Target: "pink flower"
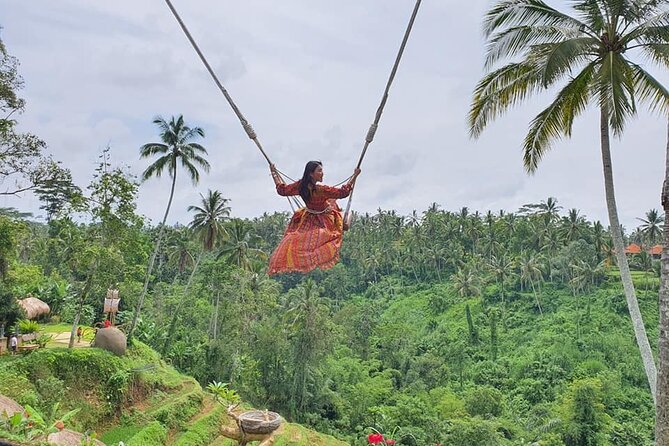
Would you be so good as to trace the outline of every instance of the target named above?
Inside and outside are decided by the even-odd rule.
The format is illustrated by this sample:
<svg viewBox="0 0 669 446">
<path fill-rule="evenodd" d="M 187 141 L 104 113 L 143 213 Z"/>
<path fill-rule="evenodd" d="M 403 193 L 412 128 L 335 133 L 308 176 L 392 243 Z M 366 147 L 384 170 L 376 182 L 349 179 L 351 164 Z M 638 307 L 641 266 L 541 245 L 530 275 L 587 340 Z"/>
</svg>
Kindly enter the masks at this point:
<svg viewBox="0 0 669 446">
<path fill-rule="evenodd" d="M 386 439 L 385 442 L 386 445 L 391 446 L 396 444 L 396 441 L 392 439 Z"/>
<path fill-rule="evenodd" d="M 378 433 L 372 433 L 368 435 L 368 443 L 371 444 L 376 445 L 380 444 L 384 442 L 384 438 L 382 434 Z"/>
</svg>

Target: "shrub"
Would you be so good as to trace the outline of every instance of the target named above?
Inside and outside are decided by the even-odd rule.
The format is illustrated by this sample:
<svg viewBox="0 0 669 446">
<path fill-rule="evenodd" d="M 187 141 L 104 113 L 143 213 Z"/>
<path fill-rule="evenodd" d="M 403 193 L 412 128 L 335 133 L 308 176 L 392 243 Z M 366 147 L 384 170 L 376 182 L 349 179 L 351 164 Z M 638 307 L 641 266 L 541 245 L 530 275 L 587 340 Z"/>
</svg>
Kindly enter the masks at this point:
<svg viewBox="0 0 669 446">
<path fill-rule="evenodd" d="M 126 446 L 161 446 L 166 444 L 167 434 L 167 429 L 161 425 L 157 420 L 150 423 L 136 434 L 126 443 Z"/>
<path fill-rule="evenodd" d="M 36 381 L 35 385 L 40 398 L 40 406 L 43 410 L 51 407 L 62 400 L 65 394 L 65 385 L 61 380 L 53 376 L 50 376 Z"/>
<path fill-rule="evenodd" d="M 467 421 L 458 420 L 453 423 L 445 445 L 454 446 L 501 446 L 503 444 L 503 437 L 495 429 L 491 423 L 480 419 L 475 418 Z"/>
<path fill-rule="evenodd" d="M 17 327 L 20 333 L 27 334 L 39 332 L 40 328 L 39 324 L 35 321 L 23 319 L 18 322 Z"/>
<path fill-rule="evenodd" d="M 156 419 L 169 428 L 175 428 L 182 427 L 186 421 L 198 412 L 201 408 L 203 397 L 200 390 L 190 393 L 170 403 L 163 406 L 159 409 L 153 415 Z"/>
<path fill-rule="evenodd" d="M 501 415 L 503 408 L 502 402 L 503 398 L 503 394 L 498 390 L 489 386 L 483 386 L 472 389 L 468 392 L 465 398 L 465 407 L 470 414 L 474 416 L 478 415 L 484 417 L 497 417 Z"/>
<path fill-rule="evenodd" d="M 215 410 L 191 425 L 188 430 L 175 441 L 174 446 L 205 446 L 211 443 L 219 434 L 220 426 L 224 411 L 222 407 L 218 406 Z"/>
</svg>

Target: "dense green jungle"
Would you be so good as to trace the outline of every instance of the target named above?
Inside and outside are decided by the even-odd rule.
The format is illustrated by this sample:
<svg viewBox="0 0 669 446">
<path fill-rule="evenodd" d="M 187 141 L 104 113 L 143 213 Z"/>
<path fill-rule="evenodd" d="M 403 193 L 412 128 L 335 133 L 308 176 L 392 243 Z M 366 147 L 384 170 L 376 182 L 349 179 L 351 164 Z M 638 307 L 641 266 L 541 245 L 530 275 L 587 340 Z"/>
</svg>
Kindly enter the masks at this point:
<svg viewBox="0 0 669 446">
<path fill-rule="evenodd" d="M 634 337 L 607 230 L 598 222 L 590 222 L 575 209 L 563 211 L 554 197 L 512 212 L 446 211 L 436 205 L 404 217 L 389 209 L 358 216 L 345 236 L 340 263 L 330 270 L 267 277 L 267 255 L 278 243 L 289 216 L 284 213 L 266 214 L 254 219 L 229 218 L 231 210 L 222 194 L 211 191 L 192 209 L 195 225 L 166 226 L 146 300 L 133 338 L 160 352 L 166 362 L 204 386 L 211 382 L 225 382 L 252 406 L 278 411 L 286 418 L 355 445 L 367 444 L 369 434 L 377 431 L 403 445 L 651 445 L 654 420 L 653 404 Z M 91 326 L 102 319 L 102 301 L 109 286 L 117 286 L 122 299 L 117 324 L 130 324 L 159 228 L 147 224 L 136 212 L 134 202 L 138 184 L 128 173 L 109 167 L 105 156 L 89 189 L 92 198 L 70 215 L 58 214 L 70 207 L 59 204 L 46 225 L 7 209 L 0 219 L 0 242 L 3 269 L 1 317 L 9 328 L 19 318 L 13 300 L 32 293 L 51 305 L 51 322 L 71 323 L 79 314 L 81 326 Z M 659 261 L 643 251 L 630 257 L 641 309 L 653 344 L 657 338 Z M 661 216 L 651 210 L 627 239 L 648 248 L 658 241 Z M 193 230 L 203 209 L 210 209 L 213 199 L 220 212 L 213 233 Z M 84 223 L 74 216 L 86 212 L 91 221 Z"/>
<path fill-rule="evenodd" d="M 498 1 L 482 19 L 486 35 L 485 75 L 474 89 L 467 124 L 470 136 L 476 139 L 491 121 L 542 90 L 559 91 L 556 99 L 530 123 L 520 162 L 532 174 L 555 140 L 571 136 L 573 122 L 591 105 L 599 110 L 605 188 L 613 230 L 552 197 L 512 210 L 453 209 L 445 202 L 403 216 L 391 208 L 356 215 L 343 240 L 340 262 L 327 271 L 267 276 L 268 257 L 280 241 L 291 215 L 271 212 L 252 218 L 236 218 L 223 183 L 220 190 L 195 191 L 200 177 L 210 170 L 202 127 L 188 126 L 182 115 L 153 119 L 160 141 L 140 146 L 141 179 L 114 161 L 114 148 L 103 149 L 96 167 L 75 177 L 91 179 L 89 184 L 75 184 L 71 170 L 47 154 L 47 143 L 17 124 L 25 108 L 18 60 L 0 43 L 0 195 L 34 194 L 41 205 L 41 219 L 15 208 L 0 208 L 0 327 L 5 334 L 37 331 L 36 351 L 0 356 L 0 393 L 29 408 L 32 415 L 0 416 L 0 437 L 31 446 L 44 439 L 30 436 L 35 425 L 55 427 L 61 417 L 80 432 L 95 431 L 108 446 L 233 446 L 219 435 L 225 411 L 205 389 L 219 389 L 248 407 L 278 412 L 290 423 L 274 446 L 408 445 L 419 446 L 648 446 L 653 444 L 655 409 L 620 279 L 612 237 L 625 273 L 615 206 L 609 139 L 621 136 L 625 122 L 637 114 L 637 102 L 663 114 L 669 107 L 668 91 L 639 65 L 626 60 L 625 50 L 635 48 L 666 71 L 669 60 L 669 16 L 665 2 L 572 1 L 579 22 L 538 2 Z M 664 216 L 654 208 L 638 218 L 638 228 L 623 228 L 637 298 L 652 347 L 658 346 L 659 245 Z M 129 335 L 128 355 L 120 357 L 74 340 L 78 326 L 87 342 L 105 317 L 102 304 L 109 289 L 117 289 L 121 300 L 115 322 Z M 163 175 L 172 181 L 155 201 L 166 208 L 161 222 L 150 222 L 136 205 L 140 184 Z M 36 322 L 25 320 L 16 300 L 31 295 L 48 303 L 51 312 Z M 192 196 L 189 221 L 177 225 L 169 214 L 176 191 Z M 522 61 L 494 69 L 498 64 L 518 57 Z M 58 99 L 67 92 L 45 92 Z M 65 345 L 54 342 L 65 334 Z"/>
</svg>

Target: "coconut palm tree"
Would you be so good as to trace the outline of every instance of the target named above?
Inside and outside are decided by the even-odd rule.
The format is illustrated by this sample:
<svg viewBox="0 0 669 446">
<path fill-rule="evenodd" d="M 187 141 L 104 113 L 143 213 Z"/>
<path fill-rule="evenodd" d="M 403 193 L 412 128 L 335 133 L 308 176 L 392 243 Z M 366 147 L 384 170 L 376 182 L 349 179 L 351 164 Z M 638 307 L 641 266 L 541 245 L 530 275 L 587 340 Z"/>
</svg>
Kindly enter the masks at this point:
<svg viewBox="0 0 669 446">
<path fill-rule="evenodd" d="M 209 190 L 206 197 L 200 194 L 202 206 L 189 206 L 187 211 L 195 213 L 189 227 L 201 235 L 204 251 L 211 251 L 216 244 L 227 232 L 223 224 L 229 217 L 231 209 L 227 204 L 230 200 L 223 197 L 220 191 L 217 190 L 213 191 Z"/>
<path fill-rule="evenodd" d="M 577 240 L 582 237 L 583 233 L 587 230 L 587 222 L 585 218 L 580 215 L 580 210 L 573 208 L 568 211 L 567 216 L 562 218 L 562 229 L 561 227 L 562 234 L 568 244 L 569 242 Z"/>
<path fill-rule="evenodd" d="M 659 296 L 659 333 L 658 348 L 659 364 L 658 371 L 656 409 L 655 438 L 655 446 L 669 446 L 669 222 L 665 217 L 663 231 L 663 247 L 661 259 L 661 272 Z M 669 215 L 669 124 L 668 129 L 666 152 L 665 175 L 661 197 L 661 201 L 665 215 Z"/>
<path fill-rule="evenodd" d="M 192 283 L 193 279 L 205 252 L 210 252 L 213 248 L 227 233 L 223 224 L 225 220 L 229 217 L 230 209 L 226 204 L 230 201 L 223 197 L 220 191 L 213 191 L 209 190 L 206 198 L 200 193 L 201 201 L 201 206 L 189 206 L 187 211 L 195 213 L 189 227 L 194 233 L 199 235 L 202 242 L 202 249 L 198 255 L 188 280 L 184 289 L 183 296 L 173 312 L 171 321 L 162 351 L 163 356 L 171 345 L 172 338 L 176 329 L 176 324 L 183 304 L 188 301 L 188 292 Z"/>
<path fill-rule="evenodd" d="M 529 284 L 534 295 L 536 304 L 540 314 L 543 314 L 542 308 L 538 296 L 535 285 L 536 282 L 540 282 L 543 278 L 543 273 L 540 267 L 541 263 L 539 257 L 528 251 L 523 251 L 518 261 L 519 272 L 520 278 L 521 290 Z"/>
<path fill-rule="evenodd" d="M 459 269 L 452 277 L 452 282 L 454 290 L 460 296 L 465 298 L 474 296 L 480 294 L 481 290 L 479 283 L 479 279 L 476 273 L 469 265 L 466 265 Z"/>
<path fill-rule="evenodd" d="M 639 309 L 625 254 L 615 198 L 610 148 L 610 130 L 618 137 L 623 133 L 626 122 L 637 113 L 636 103 L 646 103 L 653 110 L 669 111 L 669 91 L 632 58 L 640 53 L 664 68 L 669 67 L 669 17 L 666 0 L 575 0 L 571 2 L 573 15 L 561 12 L 540 0 L 504 0 L 496 2 L 485 16 L 484 28 L 487 41 L 486 70 L 490 70 L 476 87 L 469 117 L 470 134 L 477 138 L 491 120 L 536 93 L 562 85 L 555 99 L 533 119 L 524 142 L 524 165 L 529 173 L 535 172 L 541 160 L 556 139 L 571 136 L 573 122 L 592 103 L 598 107 L 600 116 L 600 134 L 606 198 L 612 237 L 631 318 L 652 394 L 655 394 L 656 368 Z M 492 69 L 501 61 L 509 62 L 500 68 Z"/>
<path fill-rule="evenodd" d="M 147 180 L 154 176 L 160 177 L 165 170 L 172 179 L 170 193 L 167 206 L 161 223 L 154 250 L 149 262 L 142 292 L 137 303 L 128 336 L 130 338 L 137 324 L 141 310 L 148 288 L 149 283 L 156 258 L 159 251 L 165 225 L 173 200 L 179 165 L 186 170 L 193 184 L 198 184 L 200 176 L 198 167 L 208 172 L 211 166 L 204 157 L 207 153 L 206 149 L 201 145 L 192 141 L 198 137 L 203 138 L 205 134 L 203 129 L 199 127 L 191 127 L 186 124 L 182 115 L 176 118 L 172 117 L 169 122 L 158 116 L 153 121 L 160 129 L 160 143 L 150 143 L 143 145 L 140 149 L 140 158 L 159 157 L 143 172 L 142 179 Z"/>
<path fill-rule="evenodd" d="M 224 240 L 217 258 L 224 257 L 228 263 L 235 265 L 242 269 L 248 270 L 251 264 L 252 260 L 265 257 L 265 253 L 261 250 L 254 247 L 259 243 L 259 239 L 257 235 L 253 233 L 251 226 L 240 219 L 232 219 L 227 230 L 229 236 Z"/>
<path fill-rule="evenodd" d="M 657 209 L 652 209 L 646 212 L 645 218 L 636 218 L 643 223 L 638 227 L 645 241 L 652 245 L 661 237 L 662 233 L 661 226 L 664 221 L 664 215 L 661 215 Z"/>
</svg>

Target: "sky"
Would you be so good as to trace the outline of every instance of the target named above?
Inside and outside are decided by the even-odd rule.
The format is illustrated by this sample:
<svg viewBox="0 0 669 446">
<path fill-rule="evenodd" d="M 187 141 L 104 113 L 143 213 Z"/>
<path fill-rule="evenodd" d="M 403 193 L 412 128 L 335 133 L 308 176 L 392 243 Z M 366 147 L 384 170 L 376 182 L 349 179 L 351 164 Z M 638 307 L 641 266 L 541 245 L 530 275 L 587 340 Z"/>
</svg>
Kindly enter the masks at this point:
<svg viewBox="0 0 669 446">
<path fill-rule="evenodd" d="M 217 188 L 230 201 L 233 216 L 250 218 L 277 211 L 291 211 L 288 201 L 276 195 L 266 162 L 244 131 L 175 21 L 163 0 L 119 0 L 111 2 L 76 0 L 0 0 L 0 36 L 10 53 L 19 59 L 27 110 L 18 118 L 21 130 L 36 134 L 48 143 L 48 152 L 72 171 L 75 182 L 83 188 L 89 184 L 103 149 L 109 145 L 114 166 L 127 166 L 138 177 L 151 161 L 138 158 L 141 144 L 160 141 L 152 118 L 182 115 L 189 125 L 202 127 L 207 134 L 203 140 L 212 169 L 194 186 L 183 172 L 177 173 L 177 188 L 168 223 L 189 223 L 187 207 L 200 202 L 200 195 Z M 592 107 L 575 123 L 572 138 L 557 142 L 531 177 L 522 168 L 522 142 L 530 121 L 553 97 L 546 93 L 497 119 L 477 141 L 469 138 L 466 119 L 474 87 L 483 74 L 484 44 L 481 21 L 491 2 L 480 0 L 424 0 L 375 138 L 366 155 L 353 200 L 353 209 L 361 213 L 392 208 L 405 215 L 423 211 L 434 201 L 446 210 L 515 211 L 525 203 L 537 203 L 553 195 L 564 209 L 577 208 L 589 219 L 607 222 L 599 139 L 598 111 Z M 243 0 L 172 1 L 219 77 L 253 127 L 272 161 L 292 178 L 300 177 L 306 160 L 322 160 L 326 184 L 338 183 L 350 175 L 355 167 L 414 4 L 413 0 Z M 667 137 L 667 121 L 642 109 L 621 138 L 612 140 L 615 187 L 621 223 L 631 231 L 650 208 L 661 209 L 659 198 L 664 172 Z M 138 211 L 156 223 L 162 218 L 169 194 L 170 180 L 166 175 L 143 182 L 139 190 Z M 0 199 L 0 205 L 41 214 L 39 201 L 30 194 Z M 666 86 L 669 75 L 642 61 Z M 564 10 L 566 2 L 555 0 L 548 3 Z"/>
</svg>

